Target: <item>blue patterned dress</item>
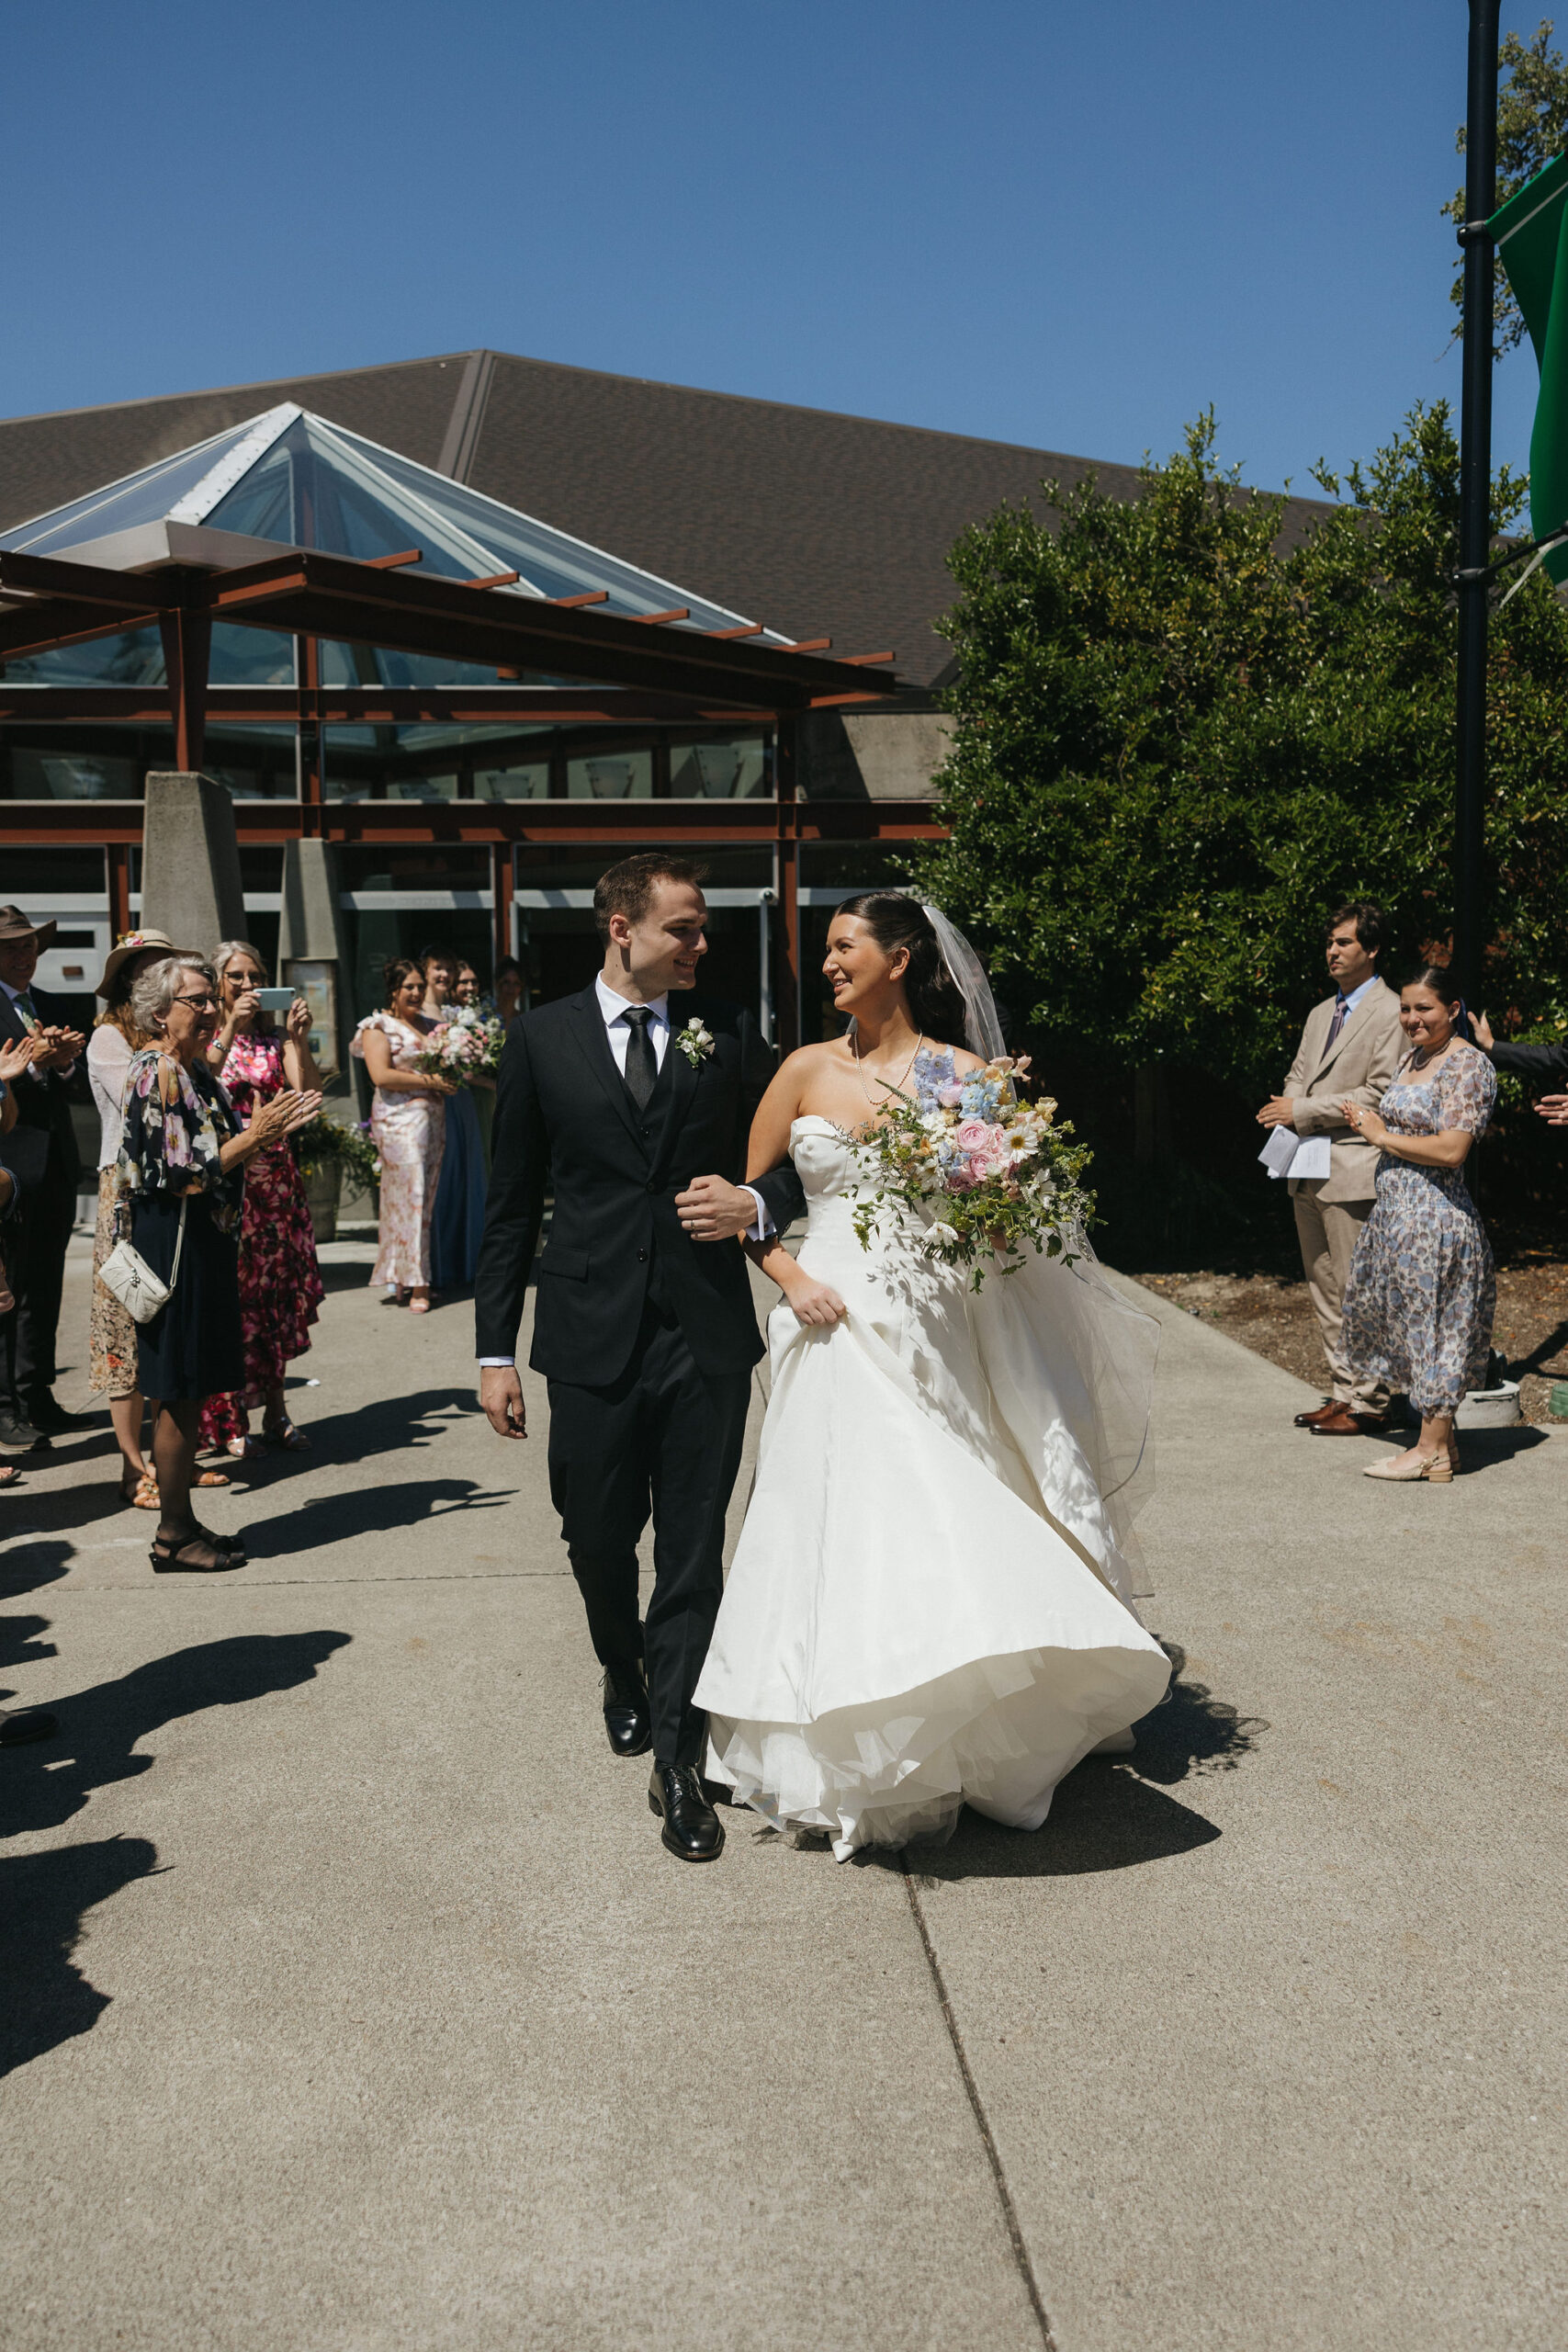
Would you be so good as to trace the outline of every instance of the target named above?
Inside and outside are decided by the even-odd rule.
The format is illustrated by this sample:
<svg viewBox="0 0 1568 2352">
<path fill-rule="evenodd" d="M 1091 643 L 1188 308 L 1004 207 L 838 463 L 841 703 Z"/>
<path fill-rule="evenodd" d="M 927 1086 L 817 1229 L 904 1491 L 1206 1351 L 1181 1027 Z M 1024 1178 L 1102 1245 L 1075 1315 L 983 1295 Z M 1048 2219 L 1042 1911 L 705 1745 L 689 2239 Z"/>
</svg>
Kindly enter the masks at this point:
<svg viewBox="0 0 1568 2352">
<path fill-rule="evenodd" d="M 1344 1298 L 1343 1347 L 1354 1374 L 1405 1391 L 1413 1407 L 1427 1419 L 1454 1414 L 1468 1390 L 1485 1385 L 1495 1306 L 1495 1273 L 1487 1237 L 1460 1170 L 1416 1165 L 1384 1153 L 1379 1158 L 1375 1204 L 1357 1243 Z M 1495 1100 L 1496 1078 L 1489 1058 L 1469 1044 L 1456 1043 L 1432 1073 L 1423 1076 L 1407 1061 L 1381 1100 L 1380 1116 L 1394 1134 L 1424 1136 L 1459 1129 L 1478 1136 L 1486 1131 Z"/>
</svg>

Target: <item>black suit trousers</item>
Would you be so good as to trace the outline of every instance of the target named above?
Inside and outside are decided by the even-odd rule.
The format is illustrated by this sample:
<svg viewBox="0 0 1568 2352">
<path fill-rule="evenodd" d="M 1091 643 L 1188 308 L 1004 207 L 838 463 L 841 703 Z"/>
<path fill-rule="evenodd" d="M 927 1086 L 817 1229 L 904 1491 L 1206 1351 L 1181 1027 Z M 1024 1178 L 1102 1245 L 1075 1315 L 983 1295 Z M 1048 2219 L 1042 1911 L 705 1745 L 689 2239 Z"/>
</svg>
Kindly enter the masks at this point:
<svg viewBox="0 0 1568 2352">
<path fill-rule="evenodd" d="M 598 1658 L 614 1674 L 646 1659 L 657 1763 L 695 1765 L 701 1760 L 705 1720 L 692 1703 L 722 1596 L 725 1518 L 740 1458 L 750 1390 L 750 1372 L 703 1374 L 675 1318 L 651 1301 L 644 1311 L 630 1362 L 615 1383 L 595 1388 L 551 1379 L 548 1456 L 552 1493 Z M 637 1545 L 651 1514 L 654 1527 L 654 1585 L 644 1625 L 639 1625 Z"/>
<path fill-rule="evenodd" d="M 0 1237 L 17 1307 L 0 1321 L 0 1396 L 25 1408 L 29 1400 L 51 1388 L 56 1377 L 55 1350 L 66 1256 L 76 1212 L 76 1194 L 51 1151 L 48 1181 L 35 1192 L 24 1193 L 18 1214 Z"/>
</svg>

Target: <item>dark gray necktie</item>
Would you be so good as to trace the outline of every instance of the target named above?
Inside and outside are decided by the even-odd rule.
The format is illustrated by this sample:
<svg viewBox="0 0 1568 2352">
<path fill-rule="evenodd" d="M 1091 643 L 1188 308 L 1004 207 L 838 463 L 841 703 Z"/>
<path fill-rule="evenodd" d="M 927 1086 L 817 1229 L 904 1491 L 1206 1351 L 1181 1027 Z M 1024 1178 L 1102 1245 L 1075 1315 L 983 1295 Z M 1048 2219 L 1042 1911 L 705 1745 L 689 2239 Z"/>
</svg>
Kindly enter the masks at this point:
<svg viewBox="0 0 1568 2352">
<path fill-rule="evenodd" d="M 658 1076 L 658 1066 L 649 1028 L 651 1014 L 647 1007 L 629 1008 L 623 1016 L 628 1026 L 625 1076 L 626 1084 L 639 1111 L 645 1110 L 652 1095 Z"/>
</svg>

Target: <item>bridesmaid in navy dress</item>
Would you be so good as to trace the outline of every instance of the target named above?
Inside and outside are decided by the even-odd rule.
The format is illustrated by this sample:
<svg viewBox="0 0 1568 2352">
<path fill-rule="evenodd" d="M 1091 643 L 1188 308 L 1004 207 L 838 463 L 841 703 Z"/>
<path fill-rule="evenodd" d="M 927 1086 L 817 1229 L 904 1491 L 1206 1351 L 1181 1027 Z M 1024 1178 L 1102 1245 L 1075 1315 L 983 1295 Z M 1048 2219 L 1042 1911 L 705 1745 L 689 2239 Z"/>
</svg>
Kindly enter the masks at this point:
<svg viewBox="0 0 1568 2352">
<path fill-rule="evenodd" d="M 479 1114 L 469 1088 L 464 1085 L 447 1100 L 446 1124 L 446 1147 L 436 1194 L 431 1239 L 431 1283 L 436 1292 L 469 1286 L 475 1279 L 484 1220 L 487 1183 L 486 1164 Z M 437 1023 L 457 1007 L 459 959 L 443 950 L 430 949 L 421 957 L 426 978 L 425 1017 Z"/>
</svg>

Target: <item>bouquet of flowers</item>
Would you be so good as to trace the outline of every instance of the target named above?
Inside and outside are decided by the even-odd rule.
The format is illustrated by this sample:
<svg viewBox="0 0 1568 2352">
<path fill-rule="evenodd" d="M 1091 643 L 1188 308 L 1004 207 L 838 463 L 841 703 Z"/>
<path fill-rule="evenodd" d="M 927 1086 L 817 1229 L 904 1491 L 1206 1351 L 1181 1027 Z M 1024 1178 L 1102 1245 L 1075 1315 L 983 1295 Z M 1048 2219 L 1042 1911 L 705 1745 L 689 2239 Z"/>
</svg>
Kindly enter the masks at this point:
<svg viewBox="0 0 1568 2352">
<path fill-rule="evenodd" d="M 875 1189 L 856 1207 L 852 1222 L 864 1250 L 885 1206 L 923 1227 L 916 1246 L 931 1261 L 973 1271 L 970 1287 L 978 1292 L 987 1272 L 1015 1272 L 1026 1249 L 1070 1262 L 1083 1249 L 1082 1238 L 1094 1201 L 1082 1183 L 1091 1157 L 1088 1147 L 1075 1144 L 1070 1123 L 1056 1123 L 1054 1100 L 1032 1103 L 1019 1097 L 1011 1057 L 1002 1057 L 943 1084 L 920 1083 L 916 1096 L 898 1091 L 890 1098 L 886 1117 L 852 1138 L 863 1157 L 874 1162 Z"/>
<path fill-rule="evenodd" d="M 504 1042 L 504 1028 L 498 1016 L 482 1005 L 459 1006 L 444 1006 L 441 1020 L 429 1035 L 413 1065 L 422 1071 L 465 1083 L 476 1076 L 494 1076 Z"/>
</svg>

